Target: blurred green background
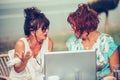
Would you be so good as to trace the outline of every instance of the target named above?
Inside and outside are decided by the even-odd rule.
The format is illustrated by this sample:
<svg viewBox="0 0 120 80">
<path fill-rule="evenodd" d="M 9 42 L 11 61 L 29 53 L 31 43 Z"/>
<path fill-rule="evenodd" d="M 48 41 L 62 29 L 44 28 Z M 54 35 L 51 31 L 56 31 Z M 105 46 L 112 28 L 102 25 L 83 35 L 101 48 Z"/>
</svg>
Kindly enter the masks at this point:
<svg viewBox="0 0 120 80">
<path fill-rule="evenodd" d="M 54 51 L 62 51 L 67 50 L 66 47 L 66 41 L 73 33 L 71 29 L 70 30 L 70 26 L 67 21 L 67 17 L 69 13 L 76 10 L 78 6 L 79 3 L 87 3 L 93 1 L 91 0 L 19 0 L 21 1 L 15 0 L 9 0 L 11 1 L 5 0 L 1 0 L 0 3 L 0 54 L 4 54 L 8 52 L 7 51 L 14 48 L 16 41 L 20 38 L 24 36 L 23 27 L 24 20 L 24 16 L 23 9 L 28 7 L 35 6 L 39 8 L 48 18 L 50 21 L 50 25 L 49 36 L 53 39 L 54 43 Z M 118 5 L 118 7 L 116 9 L 112 10 L 109 11 L 109 31 L 108 35 L 109 33 L 119 45 L 120 43 L 120 5 Z M 104 13 L 99 14 L 100 22 L 98 30 L 102 32 L 105 32 L 105 17 L 106 17 Z"/>
</svg>

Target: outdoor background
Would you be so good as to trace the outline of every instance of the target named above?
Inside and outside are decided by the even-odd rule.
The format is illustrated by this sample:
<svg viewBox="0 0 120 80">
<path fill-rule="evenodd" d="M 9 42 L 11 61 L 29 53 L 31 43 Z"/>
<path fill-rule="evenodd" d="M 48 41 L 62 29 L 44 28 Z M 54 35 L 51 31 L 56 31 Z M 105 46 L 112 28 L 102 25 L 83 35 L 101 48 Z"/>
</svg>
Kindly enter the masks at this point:
<svg viewBox="0 0 120 80">
<path fill-rule="evenodd" d="M 53 39 L 54 43 L 54 51 L 62 51 L 66 50 L 66 41 L 73 33 L 70 27 L 70 26 L 67 21 L 67 16 L 68 16 L 70 12 L 75 11 L 80 3 L 86 3 L 94 1 L 92 0 L 0 0 L 0 54 L 4 54 L 7 53 L 8 50 L 13 49 L 15 44 L 18 39 L 24 36 L 23 28 L 24 20 L 24 16 L 23 9 L 25 8 L 34 6 L 39 8 L 48 18 L 50 21 L 50 25 L 49 36 Z M 120 3 L 119 3 L 117 8 L 113 9 L 115 10 L 110 10 L 109 13 L 109 33 L 115 40 L 119 45 L 120 43 Z M 98 30 L 102 32 L 105 32 L 105 13 L 101 13 L 99 16 L 100 20 L 99 28 Z"/>
</svg>

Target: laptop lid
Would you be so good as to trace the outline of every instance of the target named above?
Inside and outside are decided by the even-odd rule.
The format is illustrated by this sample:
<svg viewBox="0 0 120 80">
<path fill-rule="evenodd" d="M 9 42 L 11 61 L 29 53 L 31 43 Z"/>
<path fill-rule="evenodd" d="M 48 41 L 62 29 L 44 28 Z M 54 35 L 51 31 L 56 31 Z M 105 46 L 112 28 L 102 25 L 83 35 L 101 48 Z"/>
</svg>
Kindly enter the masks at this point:
<svg viewBox="0 0 120 80">
<path fill-rule="evenodd" d="M 83 51 L 65 51 L 53 52 L 49 52 L 45 53 L 44 60 L 45 58 L 44 63 L 44 68 L 45 80 L 48 80 L 49 77 L 56 76 L 60 78 L 60 80 L 96 80 L 96 56 L 95 51 L 91 50 L 85 50 Z"/>
</svg>

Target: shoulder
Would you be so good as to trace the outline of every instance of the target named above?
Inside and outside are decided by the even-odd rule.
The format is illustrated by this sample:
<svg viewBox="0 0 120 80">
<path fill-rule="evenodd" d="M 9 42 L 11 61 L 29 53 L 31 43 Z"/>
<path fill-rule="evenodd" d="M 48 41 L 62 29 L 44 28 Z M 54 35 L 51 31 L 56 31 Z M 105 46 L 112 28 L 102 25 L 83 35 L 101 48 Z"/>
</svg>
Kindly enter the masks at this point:
<svg viewBox="0 0 120 80">
<path fill-rule="evenodd" d="M 24 41 L 21 39 L 20 39 L 16 42 L 15 46 L 15 50 L 19 52 L 20 50 L 24 50 L 25 46 Z"/>
<path fill-rule="evenodd" d="M 113 52 L 117 49 L 118 45 L 116 41 L 115 41 L 111 35 L 104 33 L 102 33 L 101 36 L 101 44 L 99 44 L 103 46 L 103 49 L 104 47 L 106 51 L 104 52 L 108 52 L 110 56 L 111 55 L 112 55 Z"/>
<path fill-rule="evenodd" d="M 49 43 L 53 43 L 53 40 L 49 37 L 48 36 L 48 41 Z"/>
<path fill-rule="evenodd" d="M 104 42 L 104 48 L 106 48 L 102 51 L 104 51 L 105 54 L 105 52 L 109 54 L 106 55 L 110 57 L 117 49 L 118 48 L 118 44 L 117 43 L 111 35 L 105 33 L 103 34 L 103 38 L 102 42 Z"/>
<path fill-rule="evenodd" d="M 114 40 L 112 36 L 108 34 L 104 33 L 101 33 L 101 39 L 103 39 L 107 41 L 107 42 L 111 41 L 114 42 Z"/>
<path fill-rule="evenodd" d="M 53 45 L 53 41 L 49 36 L 48 39 L 48 45 Z"/>
<path fill-rule="evenodd" d="M 72 35 L 72 37 L 71 35 L 69 39 L 68 37 L 67 43 L 74 42 L 72 41 L 76 40 L 76 36 L 74 35 Z"/>
<path fill-rule="evenodd" d="M 53 51 L 53 41 L 49 36 L 48 38 L 48 49 L 49 51 Z"/>
<path fill-rule="evenodd" d="M 16 42 L 16 46 L 23 46 L 24 44 L 23 40 L 19 40 Z"/>
</svg>

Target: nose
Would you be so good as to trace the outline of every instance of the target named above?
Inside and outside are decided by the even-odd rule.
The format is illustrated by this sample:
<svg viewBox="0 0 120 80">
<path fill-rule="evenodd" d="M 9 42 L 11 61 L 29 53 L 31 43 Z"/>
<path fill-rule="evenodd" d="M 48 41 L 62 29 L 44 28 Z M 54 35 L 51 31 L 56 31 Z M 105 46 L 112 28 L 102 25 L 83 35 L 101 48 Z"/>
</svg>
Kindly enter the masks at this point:
<svg viewBox="0 0 120 80">
<path fill-rule="evenodd" d="M 46 29 L 46 33 L 48 33 L 49 29 Z"/>
</svg>

